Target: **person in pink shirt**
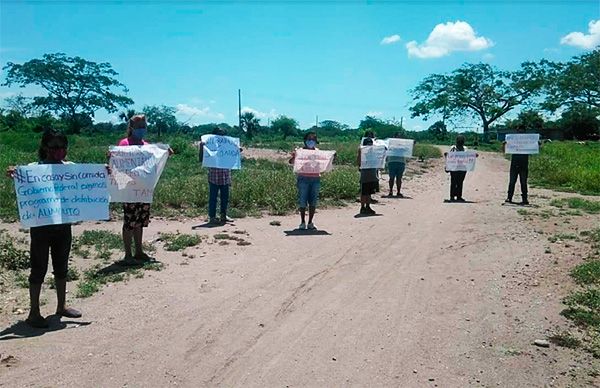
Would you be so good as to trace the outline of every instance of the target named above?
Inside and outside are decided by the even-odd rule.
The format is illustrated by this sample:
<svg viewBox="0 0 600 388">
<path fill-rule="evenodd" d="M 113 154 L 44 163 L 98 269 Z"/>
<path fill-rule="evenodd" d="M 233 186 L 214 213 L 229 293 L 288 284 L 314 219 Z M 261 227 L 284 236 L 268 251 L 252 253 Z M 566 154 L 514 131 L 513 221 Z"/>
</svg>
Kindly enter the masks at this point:
<svg viewBox="0 0 600 388">
<path fill-rule="evenodd" d="M 149 261 L 153 259 L 143 252 L 143 228 L 148 226 L 150 221 L 150 203 L 123 203 L 124 219 L 122 233 L 125 251 L 125 256 L 123 263 L 127 265 L 134 265 L 141 261 Z M 147 133 L 147 123 L 144 115 L 135 115 L 129 119 L 127 130 L 127 137 L 119 141 L 118 146 L 139 146 L 149 144 L 144 138 Z M 132 239 L 135 247 L 135 255 L 132 255 L 132 249 L 131 251 Z"/>
</svg>

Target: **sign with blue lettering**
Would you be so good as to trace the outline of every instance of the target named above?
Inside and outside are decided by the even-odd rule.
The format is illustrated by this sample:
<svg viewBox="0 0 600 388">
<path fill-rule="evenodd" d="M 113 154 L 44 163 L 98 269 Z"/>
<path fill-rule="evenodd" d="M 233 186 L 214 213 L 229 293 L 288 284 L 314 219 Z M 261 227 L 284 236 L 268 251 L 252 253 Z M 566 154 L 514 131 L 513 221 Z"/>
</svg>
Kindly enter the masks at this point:
<svg viewBox="0 0 600 388">
<path fill-rule="evenodd" d="M 25 227 L 33 227 L 46 225 L 72 223 L 87 220 L 109 220 L 109 197 L 107 187 L 108 174 L 105 165 L 99 164 L 37 164 L 17 167 L 14 176 L 14 181 L 21 224 Z"/>
<path fill-rule="evenodd" d="M 204 135 L 200 138 L 203 144 L 203 151 L 202 166 L 206 167 L 226 169 L 241 169 L 240 139 L 228 136 L 210 135 Z"/>
</svg>

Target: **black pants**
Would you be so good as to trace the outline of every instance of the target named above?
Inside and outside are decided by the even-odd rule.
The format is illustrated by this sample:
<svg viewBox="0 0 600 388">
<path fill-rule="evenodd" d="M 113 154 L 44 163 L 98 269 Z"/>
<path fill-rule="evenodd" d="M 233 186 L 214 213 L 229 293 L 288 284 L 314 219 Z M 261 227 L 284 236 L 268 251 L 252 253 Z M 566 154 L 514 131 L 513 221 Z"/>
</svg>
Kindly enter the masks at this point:
<svg viewBox="0 0 600 388">
<path fill-rule="evenodd" d="M 48 269 L 49 252 L 51 254 L 53 269 L 53 273 L 56 279 L 66 279 L 68 268 L 68 260 L 71 248 L 72 234 L 70 224 L 61 224 L 59 225 L 52 225 L 30 228 L 30 235 L 31 240 L 30 249 L 30 257 L 31 271 L 29 281 L 32 284 L 42 284 Z"/>
<path fill-rule="evenodd" d="M 450 198 L 454 200 L 454 197 L 458 198 L 462 198 L 463 184 L 464 180 L 466 176 L 466 171 L 450 171 L 451 178 L 450 191 Z"/>
<path fill-rule="evenodd" d="M 527 183 L 528 175 L 528 164 L 523 164 L 511 163 L 510 170 L 508 193 L 507 199 L 512 200 L 514 194 L 517 178 L 518 177 L 520 182 L 521 192 L 523 201 L 527 201 L 528 191 Z"/>
</svg>

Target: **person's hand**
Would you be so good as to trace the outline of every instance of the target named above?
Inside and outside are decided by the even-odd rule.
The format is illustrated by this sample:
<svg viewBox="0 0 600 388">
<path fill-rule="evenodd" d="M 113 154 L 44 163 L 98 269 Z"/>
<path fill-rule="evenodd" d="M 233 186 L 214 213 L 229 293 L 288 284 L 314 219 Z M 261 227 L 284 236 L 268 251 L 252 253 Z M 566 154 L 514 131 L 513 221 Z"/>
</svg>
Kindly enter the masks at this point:
<svg viewBox="0 0 600 388">
<path fill-rule="evenodd" d="M 243 148 L 241 146 L 239 149 L 240 153 L 243 152 Z"/>
<path fill-rule="evenodd" d="M 107 151 L 106 154 L 107 159 L 109 159 L 113 156 L 112 155 L 111 151 Z"/>
<path fill-rule="evenodd" d="M 8 166 L 6 172 L 6 176 L 11 179 L 15 177 L 14 176 L 16 171 L 16 166 Z"/>
<path fill-rule="evenodd" d="M 110 166 L 107 164 L 105 164 L 105 168 L 106 168 L 108 174 L 110 175 L 112 174 L 112 170 Z"/>
<path fill-rule="evenodd" d="M 170 146 L 168 150 L 169 156 L 170 156 L 176 153 L 174 151 Z"/>
</svg>

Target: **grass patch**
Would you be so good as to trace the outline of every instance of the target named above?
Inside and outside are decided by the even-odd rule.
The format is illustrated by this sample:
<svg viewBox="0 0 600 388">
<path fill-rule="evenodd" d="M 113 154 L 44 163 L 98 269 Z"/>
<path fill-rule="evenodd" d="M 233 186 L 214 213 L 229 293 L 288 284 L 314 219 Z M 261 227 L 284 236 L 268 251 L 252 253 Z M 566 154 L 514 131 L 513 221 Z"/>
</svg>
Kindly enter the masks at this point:
<svg viewBox="0 0 600 388">
<path fill-rule="evenodd" d="M 217 241 L 218 241 L 219 245 L 227 245 L 229 244 L 228 240 L 235 241 L 236 241 L 238 246 L 244 246 L 251 245 L 251 243 L 238 236 L 233 236 L 226 233 L 218 233 L 220 234 L 216 234 L 212 237 Z M 246 232 L 244 231 L 236 231 L 232 233 L 234 233 L 241 234 Z"/>
<path fill-rule="evenodd" d="M 186 248 L 198 245 L 201 241 L 201 237 L 199 235 L 195 235 L 175 233 L 160 233 L 161 239 L 165 244 L 164 246 L 166 251 L 180 251 Z"/>
<path fill-rule="evenodd" d="M 572 142 L 553 142 L 541 148 L 539 156 L 530 158 L 530 175 L 533 183 L 542 187 L 586 194 L 600 195 L 600 142 L 587 142 L 583 144 Z"/>
<path fill-rule="evenodd" d="M 600 290 L 594 288 L 590 288 L 583 291 L 576 292 L 564 299 L 564 303 L 569 307 L 565 310 L 563 310 L 562 315 L 572 320 L 577 324 L 581 326 L 590 326 L 596 329 L 600 329 Z"/>
<path fill-rule="evenodd" d="M 575 280 L 578 284 L 585 285 L 591 285 L 593 284 L 600 285 L 600 260 L 592 260 L 576 266 L 571 272 L 571 275 Z"/>
<path fill-rule="evenodd" d="M 22 271 L 17 271 L 19 272 L 15 272 L 14 281 L 14 283 L 17 287 L 22 288 L 29 288 L 29 279 L 26 273 Z"/>
<path fill-rule="evenodd" d="M 553 199 L 550 203 L 550 205 L 555 207 L 562 208 L 566 207 L 572 209 L 582 210 L 586 212 L 591 214 L 595 214 L 600 213 L 600 201 L 596 201 L 590 200 L 574 197 L 559 199 Z"/>
<path fill-rule="evenodd" d="M 27 250 L 21 249 L 14 244 L 14 239 L 4 230 L 0 230 L 0 268 L 8 270 L 20 270 L 30 268 L 29 253 Z"/>
<path fill-rule="evenodd" d="M 117 267 L 108 267 L 114 269 L 101 269 L 98 265 L 85 271 L 82 278 L 77 285 L 77 289 L 75 295 L 79 298 L 86 298 L 91 296 L 100 290 L 105 285 L 109 283 L 114 283 L 128 280 L 132 276 L 135 278 L 142 278 L 144 275 L 143 270 L 161 271 L 165 266 L 159 262 L 149 262 L 138 268 L 128 268 L 124 270 L 120 269 Z"/>
<path fill-rule="evenodd" d="M 567 240 L 576 240 L 577 238 L 577 236 L 573 234 L 559 233 L 558 234 L 548 237 L 548 240 L 552 243 L 554 243 L 558 241 Z"/>
<path fill-rule="evenodd" d="M 575 337 L 571 333 L 564 331 L 566 332 L 560 332 L 548 337 L 549 341 L 558 346 L 564 347 L 572 349 L 575 349 L 581 346 L 581 341 Z"/>
</svg>

